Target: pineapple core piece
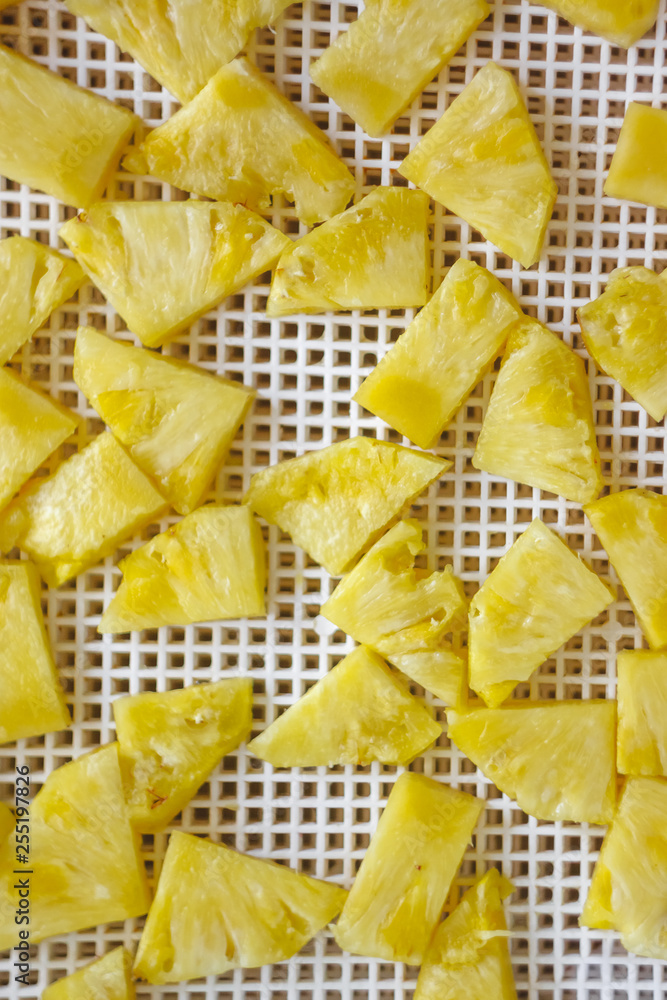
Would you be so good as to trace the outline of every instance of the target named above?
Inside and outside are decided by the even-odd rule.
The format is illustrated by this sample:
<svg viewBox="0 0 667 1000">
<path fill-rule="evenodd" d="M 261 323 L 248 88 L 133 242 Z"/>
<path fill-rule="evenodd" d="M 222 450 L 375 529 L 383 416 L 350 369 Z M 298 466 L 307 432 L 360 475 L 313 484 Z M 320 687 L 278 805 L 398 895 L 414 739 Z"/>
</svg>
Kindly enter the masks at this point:
<svg viewBox="0 0 667 1000">
<path fill-rule="evenodd" d="M 60 465 L 52 476 L 37 480 L 20 494 L 0 514 L 0 551 L 8 552 L 16 545 L 31 556 L 49 586 L 56 588 L 113 552 L 122 541 L 163 513 L 166 508 L 165 500 L 130 459 L 110 432 L 100 435 L 81 451 Z"/>
<path fill-rule="evenodd" d="M 2 695 L 0 706 L 0 744 L 59 730 L 69 726 L 70 720 L 42 617 L 40 580 L 35 568 L 27 562 L 0 563 L 0 688 Z"/>
<path fill-rule="evenodd" d="M 484 805 L 483 801 L 416 773 L 406 772 L 396 781 L 334 931 L 335 940 L 342 949 L 356 954 L 415 965 L 421 964 L 439 920 L 452 882 Z"/>
<path fill-rule="evenodd" d="M 541 820 L 584 822 L 603 824 L 610 822 L 614 813 L 616 794 L 615 748 L 616 740 L 616 702 L 601 700 L 517 703 L 499 709 L 477 708 L 466 710 L 447 709 L 448 735 L 462 752 L 466 754 L 497 787 L 516 801 L 524 812 Z"/>
<path fill-rule="evenodd" d="M 303 875 L 276 863 L 241 854 L 222 845 L 174 830 L 171 835 L 154 900 L 140 941 L 134 968 L 135 975 L 154 984 L 164 984 L 224 973 L 234 968 L 253 968 L 289 959 L 338 914 L 346 897 L 346 891 L 337 885 Z"/>
<path fill-rule="evenodd" d="M 522 315 L 519 305 L 502 283 L 484 268 L 471 261 L 459 259 L 450 269 L 436 293 L 362 384 L 353 399 L 421 447 L 430 448 L 436 445 L 442 432 L 501 351 L 511 327 Z"/>
<path fill-rule="evenodd" d="M 83 967 L 73 974 L 56 981 L 46 988 L 41 995 L 41 1000 L 134 1000 L 136 993 L 134 985 L 131 979 L 132 957 L 125 948 L 119 947 L 109 952 L 101 958 Z"/>
<path fill-rule="evenodd" d="M 265 614 L 266 556 L 261 530 L 249 508 L 236 506 L 205 506 L 197 510 L 126 557 L 119 565 L 123 575 L 123 580 L 102 618 L 98 631 L 103 634 L 125 632 L 169 625 L 184 625 L 196 622 L 257 616 Z"/>
<path fill-rule="evenodd" d="M 665 158 L 667 154 L 667 110 L 654 108 L 632 101 L 628 106 L 604 187 L 604 193 L 610 197 L 663 208 L 667 208 L 667 177 L 665 173 Z"/>
<path fill-rule="evenodd" d="M 191 200 L 183 202 L 105 202 L 94 204 L 85 214 L 66 222 L 59 233 L 91 279 L 122 317 L 131 331 L 148 347 L 160 346 L 259 274 L 270 269 L 291 240 L 261 218 L 241 206 L 228 203 L 215 204 Z"/>
<path fill-rule="evenodd" d="M 355 437 L 271 466 L 253 476 L 244 502 L 271 524 L 276 524 L 333 576 L 349 570 L 363 552 L 367 550 L 408 505 L 452 465 L 449 461 L 367 437 Z"/>
<path fill-rule="evenodd" d="M 118 698 L 113 703 L 122 777 L 131 824 L 141 833 L 152 833 L 162 830 L 190 800 L 225 754 L 235 750 L 249 734 L 252 726 L 252 682 L 245 678 L 232 678 L 165 692 L 150 692 Z"/>
<path fill-rule="evenodd" d="M 539 260 L 547 226 L 557 194 L 557 189 L 517 85 L 509 72 L 489 61 L 460 95 L 456 97 L 440 120 L 417 145 L 399 167 L 399 172 L 453 212 L 476 228 L 502 251 L 528 268 Z"/>
<path fill-rule="evenodd" d="M 561 539 L 536 518 L 505 554 L 471 601 L 469 620 L 470 687 L 482 697 L 488 706 L 494 708 L 507 698 L 518 683 L 527 680 L 536 668 L 574 634 L 604 610 L 615 598 L 615 591 L 586 566 Z"/>
<path fill-rule="evenodd" d="M 30 902 L 30 941 L 36 943 L 48 937 L 135 917 L 146 913 L 151 901 L 137 836 L 131 827 L 123 791 L 116 743 L 87 754 L 52 771 L 30 806 L 31 841 L 30 860 L 32 890 Z M 14 919 L 19 902 L 15 873 L 17 846 L 11 835 L 0 850 L 0 951 L 16 944 L 16 926 Z"/>
<path fill-rule="evenodd" d="M 14 815 L 8 806 L 0 802 L 0 847 L 14 829 L 15 823 Z"/>
<path fill-rule="evenodd" d="M 415 699 L 375 652 L 359 646 L 339 663 L 250 743 L 247 749 L 276 767 L 301 767 L 347 765 L 365 765 L 375 761 L 388 765 L 405 765 L 425 751 L 441 734 L 442 730 L 421 703 Z"/>
<path fill-rule="evenodd" d="M 540 0 L 541 4 L 555 11 L 562 17 L 574 24 L 601 36 L 621 47 L 628 48 L 637 42 L 654 24 L 658 14 L 659 0 L 582 0 Z"/>
<path fill-rule="evenodd" d="M 576 503 L 585 503 L 596 498 L 603 487 L 590 392 L 584 362 L 563 341 L 536 321 L 527 318 L 515 325 L 509 336 L 507 349 L 488 407 L 472 461 L 475 467 L 490 474 L 509 478 L 536 488 L 558 494 Z"/>
<path fill-rule="evenodd" d="M 632 489 L 613 494 L 587 505 L 584 509 L 609 557 L 618 575 L 651 647 L 658 649 L 667 645 L 667 496 L 642 489 Z"/>
<path fill-rule="evenodd" d="M 621 651 L 617 658 L 618 736 L 618 771 L 625 774 L 667 777 L 667 651 L 657 652 L 642 650 Z"/>
<path fill-rule="evenodd" d="M 604 840 L 580 921 L 581 926 L 619 931 L 622 945 L 630 952 L 651 959 L 667 961 L 667 780 L 660 778 L 630 777 L 626 781 L 616 814 Z"/>
<path fill-rule="evenodd" d="M 382 136 L 428 83 L 449 61 L 491 10 L 486 0 L 386 0 L 380 3 L 367 4 L 360 16 L 310 67 L 311 76 L 316 85 L 371 136 Z"/>
<path fill-rule="evenodd" d="M 217 200 L 244 204 L 247 208 L 264 211 L 270 208 L 273 195 L 282 194 L 295 204 L 296 215 L 308 226 L 322 221 L 343 210 L 354 193 L 355 183 L 349 171 L 330 146 L 321 130 L 310 121 L 299 108 L 282 95 L 259 70 L 243 57 L 221 68 L 194 100 L 149 134 L 139 149 L 126 156 L 123 165 L 132 172 L 149 174 L 185 190 Z"/>
<path fill-rule="evenodd" d="M 0 90 L 2 97 L 0 108 L 0 173 L 14 181 L 45 192 L 72 206 L 85 208 L 102 195 L 133 132 L 140 122 L 132 113 L 78 86 L 5 47 L 0 45 Z"/>
<path fill-rule="evenodd" d="M 74 354 L 74 380 L 141 470 L 155 482 L 160 491 L 179 513 L 187 514 L 198 506 L 218 469 L 225 460 L 235 436 L 255 397 L 255 391 L 241 384 L 211 374 L 187 363 L 114 341 L 90 327 L 79 327 Z"/>
<path fill-rule="evenodd" d="M 355 205 L 304 236 L 285 250 L 278 263 L 267 304 L 267 316 L 359 309 L 402 308 L 424 305 L 428 299 L 429 277 L 428 234 L 429 206 L 427 197 L 421 192 L 398 187 L 378 187 Z"/>
</svg>

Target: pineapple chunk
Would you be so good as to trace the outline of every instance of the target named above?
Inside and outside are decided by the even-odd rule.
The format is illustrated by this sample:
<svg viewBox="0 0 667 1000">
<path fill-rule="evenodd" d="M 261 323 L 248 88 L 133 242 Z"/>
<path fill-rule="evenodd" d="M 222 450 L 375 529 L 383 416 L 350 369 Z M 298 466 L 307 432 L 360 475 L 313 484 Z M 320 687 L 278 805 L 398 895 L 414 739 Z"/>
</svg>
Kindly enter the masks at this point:
<svg viewBox="0 0 667 1000">
<path fill-rule="evenodd" d="M 667 153 L 667 111 L 631 101 L 628 106 L 604 187 L 604 193 L 610 197 L 663 208 L 667 207 L 667 181 L 664 164 Z"/>
<path fill-rule="evenodd" d="M 449 889 L 484 805 L 483 801 L 416 773 L 406 772 L 396 781 L 334 931 L 335 940 L 342 949 L 357 954 L 415 965 L 421 964 L 442 912 Z"/>
<path fill-rule="evenodd" d="M 459 259 L 451 268 L 436 293 L 360 387 L 354 397 L 359 404 L 382 419 L 422 448 L 432 448 L 437 444 L 442 432 L 501 351 L 511 327 L 522 315 L 519 305 L 500 281 L 484 268 L 471 261 Z"/>
<path fill-rule="evenodd" d="M 140 833 L 153 833 L 163 829 L 190 800 L 223 756 L 237 748 L 249 735 L 252 725 L 252 681 L 244 678 L 233 678 L 160 693 L 149 692 L 117 698 L 113 706 L 123 784 L 131 823 Z"/>
<path fill-rule="evenodd" d="M 236 506 L 206 506 L 197 510 L 126 557 L 119 565 L 123 575 L 123 580 L 102 618 L 98 630 L 101 634 L 126 632 L 169 625 L 184 625 L 196 622 L 257 616 L 265 614 L 266 556 L 261 529 L 248 508 Z"/>
<path fill-rule="evenodd" d="M 301 767 L 346 765 L 365 765 L 375 761 L 389 765 L 405 765 L 421 754 L 441 735 L 442 729 L 373 651 L 358 646 L 247 746 L 249 750 L 275 767 Z"/>
<path fill-rule="evenodd" d="M 614 819 L 603 842 L 598 862 L 595 867 L 589 893 L 580 921 L 581 926 L 618 930 L 623 945 L 628 951 L 641 956 L 667 961 L 667 781 L 661 778 L 632 777 L 627 779 Z"/>
<path fill-rule="evenodd" d="M 613 494 L 587 505 L 584 509 L 609 557 L 618 575 L 651 647 L 656 648 L 667 646 L 667 496 L 642 489 L 632 489 Z"/>
<path fill-rule="evenodd" d="M 14 815 L 10 808 L 0 801 L 0 846 L 7 839 L 14 829 L 15 823 Z"/>
<path fill-rule="evenodd" d="M 428 299 L 429 279 L 428 230 L 429 210 L 428 199 L 423 193 L 398 187 L 378 187 L 352 207 L 301 238 L 284 251 L 278 264 L 267 303 L 267 316 L 359 309 L 402 308 L 424 305 Z"/>
<path fill-rule="evenodd" d="M 467 694 L 467 663 L 450 648 L 446 646 L 435 650 L 417 651 L 410 653 L 393 654 L 389 657 L 395 666 L 412 680 L 439 698 L 447 705 L 461 705 Z"/>
<path fill-rule="evenodd" d="M 112 553 L 123 540 L 159 516 L 166 508 L 165 500 L 128 457 L 110 432 L 100 435 L 85 448 L 60 465 L 54 474 L 30 484 L 0 515 L 0 551 L 8 552 L 17 545 L 32 558 L 49 586 L 57 587 Z"/>
<path fill-rule="evenodd" d="M 18 236 L 0 240 L 0 364 L 5 364 L 39 328 L 43 326 L 53 311 L 71 297 L 86 281 L 85 274 L 78 264 L 37 241 Z"/>
<path fill-rule="evenodd" d="M 47 987 L 41 995 L 41 1000 L 134 1000 L 136 993 L 131 977 L 132 957 L 125 948 L 119 947 L 109 952 L 101 958 L 83 967 L 73 974 L 56 981 Z"/>
<path fill-rule="evenodd" d="M 356 561 L 399 516 L 403 508 L 407 506 L 451 466 L 452 462 L 370 438 L 356 437 L 272 466 L 254 475 L 243 502 L 271 524 L 276 524 L 333 576 L 349 570 Z"/>
<path fill-rule="evenodd" d="M 618 771 L 625 774 L 667 777 L 667 652 L 653 652 L 644 650 L 620 651 L 617 662 L 618 680 Z"/>
<path fill-rule="evenodd" d="M 138 840 L 131 827 L 123 795 L 117 744 L 110 744 L 53 770 L 32 802 L 30 813 L 30 860 L 32 892 L 30 902 L 30 941 L 34 944 L 45 938 L 145 914 L 149 906 L 150 896 Z M 16 942 L 15 912 L 18 905 L 18 894 L 15 888 L 16 847 L 13 836 L 0 849 L 0 950 L 14 946 Z"/>
<path fill-rule="evenodd" d="M 345 890 L 336 885 L 300 874 L 282 865 L 238 853 L 222 845 L 174 830 L 171 835 L 156 894 L 140 941 L 134 968 L 135 975 L 157 985 L 224 973 L 234 968 L 252 968 L 289 959 L 338 914 L 346 896 Z"/>
<path fill-rule="evenodd" d="M 417 145 L 399 167 L 399 172 L 453 212 L 476 228 L 502 251 L 529 268 L 539 259 L 557 193 L 548 165 L 517 85 L 509 72 L 489 61 L 460 95 L 456 97 L 440 120 Z"/>
<path fill-rule="evenodd" d="M 477 708 L 466 710 L 447 709 L 448 736 L 498 788 L 515 800 L 524 812 L 541 820 L 584 822 L 603 824 L 610 822 L 614 813 L 616 790 L 615 750 L 616 732 L 616 705 L 615 701 L 574 701 L 515 703 L 499 709 Z"/>
<path fill-rule="evenodd" d="M 179 513 L 188 514 L 199 505 L 212 479 L 227 455 L 235 436 L 255 397 L 254 390 L 178 360 L 119 343 L 88 327 L 79 327 L 74 354 L 74 379 L 133 460 L 157 485 L 159 489 Z"/>
<path fill-rule="evenodd" d="M 85 214 L 66 222 L 59 233 L 91 279 L 122 317 L 131 331 L 148 347 L 160 346 L 259 274 L 270 269 L 291 240 L 263 219 L 239 205 L 227 203 L 215 204 L 191 200 L 184 202 L 103 202 L 95 204 Z"/>
<path fill-rule="evenodd" d="M 585 503 L 597 497 L 603 487 L 590 392 L 584 363 L 563 341 L 536 321 L 526 318 L 515 326 L 510 334 L 506 353 L 488 407 L 472 461 L 475 467 L 493 475 L 506 477 L 539 489 L 556 493 L 576 503 Z"/>
<path fill-rule="evenodd" d="M 582 0 L 538 0 L 541 4 L 555 11 L 562 17 L 574 24 L 601 36 L 621 47 L 628 48 L 636 43 L 654 24 L 658 14 L 659 0 Z"/>
<path fill-rule="evenodd" d="M 0 108 L 0 174 L 54 196 L 69 205 L 85 208 L 101 196 L 116 167 L 122 151 L 140 122 L 131 112 L 81 88 L 0 44 L 0 90 L 2 97 Z"/>
<path fill-rule="evenodd" d="M 265 211 L 270 208 L 272 196 L 282 194 L 295 204 L 296 215 L 308 226 L 322 221 L 343 210 L 354 193 L 355 183 L 349 171 L 330 146 L 322 132 L 295 105 L 282 95 L 256 67 L 243 58 L 222 67 L 194 100 L 149 134 L 139 149 L 127 155 L 122 165 L 133 173 L 148 173 L 182 189 L 217 200 L 239 202 L 251 209 Z"/>
</svg>

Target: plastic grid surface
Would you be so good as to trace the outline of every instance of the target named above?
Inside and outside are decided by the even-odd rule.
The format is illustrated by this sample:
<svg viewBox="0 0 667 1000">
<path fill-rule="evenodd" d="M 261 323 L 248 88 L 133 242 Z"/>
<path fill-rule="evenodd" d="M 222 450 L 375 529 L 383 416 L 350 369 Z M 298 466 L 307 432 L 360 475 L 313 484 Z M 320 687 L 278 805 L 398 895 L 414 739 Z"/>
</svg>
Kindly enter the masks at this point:
<svg viewBox="0 0 667 1000">
<path fill-rule="evenodd" d="M 436 206 L 433 227 L 434 282 L 460 254 L 492 268 L 512 289 L 528 312 L 546 322 L 586 358 L 575 318 L 576 305 L 600 294 L 608 272 L 620 264 L 662 266 L 667 254 L 667 213 L 606 199 L 601 190 L 626 105 L 635 98 L 660 106 L 666 59 L 664 3 L 655 30 L 627 53 L 576 29 L 536 4 L 496 1 L 491 15 L 383 141 L 369 139 L 309 82 L 308 64 L 357 14 L 362 3 L 308 0 L 290 7 L 275 29 L 257 32 L 248 53 L 324 129 L 355 172 L 359 194 L 377 183 L 403 183 L 394 171 L 400 160 L 490 57 L 517 76 L 560 189 L 541 264 L 527 273 L 484 241 L 465 223 Z M 120 693 L 164 689 L 240 673 L 254 679 L 257 732 L 326 672 L 353 644 L 317 616 L 333 585 L 324 571 L 271 527 L 267 618 L 100 638 L 95 624 L 120 579 L 115 564 L 139 539 L 62 589 L 44 593 L 48 627 L 75 721 L 70 731 L 0 747 L 0 799 L 12 801 L 14 765 L 28 762 L 36 786 L 53 768 L 114 737 L 111 703 Z M 217 483 L 215 497 L 238 501 L 254 470 L 359 432 L 398 441 L 395 432 L 351 402 L 353 391 L 410 320 L 412 312 L 357 313 L 269 321 L 263 313 L 270 279 L 266 276 L 192 327 L 166 350 L 255 386 L 260 396 Z M 659 1000 L 667 989 L 667 966 L 627 955 L 613 934 L 577 928 L 577 923 L 602 835 L 601 828 L 534 821 L 498 792 L 445 738 L 412 766 L 489 800 L 472 848 L 468 849 L 459 884 L 465 887 L 490 864 L 500 865 L 518 887 L 506 905 L 519 997 L 567 1000 Z M 227 757 L 174 825 L 350 886 L 398 770 L 379 766 L 277 771 L 241 751 Z M 471 458 L 494 375 L 480 385 L 441 440 L 439 452 L 455 460 L 454 468 L 419 501 L 414 512 L 427 527 L 429 565 L 451 563 L 473 593 L 508 546 L 536 515 L 552 525 L 601 573 L 615 578 L 580 508 L 562 499 L 475 471 Z M 0 12 L 0 38 L 52 69 L 130 107 L 154 125 L 178 107 L 132 60 L 67 12 L 57 0 L 29 0 Z M 342 954 L 324 932 L 289 963 L 161 989 L 139 986 L 139 997 L 301 1000 L 385 1000 L 411 997 L 418 970 Z M 614 696 L 616 651 L 644 644 L 628 602 L 621 599 L 543 666 L 518 693 L 542 698 Z M 613 490 L 637 484 L 663 489 L 665 430 L 590 363 L 590 378 L 605 476 Z M 72 345 L 78 321 L 122 334 L 123 324 L 89 284 L 14 361 L 26 374 L 87 417 L 79 446 L 102 426 L 72 380 Z M 18 990 L 6 952 L 0 959 L 0 999 L 37 998 L 47 984 L 119 944 L 138 941 L 140 920 L 46 941 L 34 949 L 32 986 Z M 58 246 L 58 225 L 73 212 L 49 197 L 0 179 L 0 235 L 23 234 Z M 163 185 L 118 174 L 114 195 L 141 198 L 184 197 Z M 167 833 L 144 839 L 149 872 L 156 873 L 166 848 Z M 274 222 L 290 233 L 299 231 L 289 208 L 275 206 Z M 443 707 L 427 695 L 437 717 L 444 722 Z"/>
</svg>

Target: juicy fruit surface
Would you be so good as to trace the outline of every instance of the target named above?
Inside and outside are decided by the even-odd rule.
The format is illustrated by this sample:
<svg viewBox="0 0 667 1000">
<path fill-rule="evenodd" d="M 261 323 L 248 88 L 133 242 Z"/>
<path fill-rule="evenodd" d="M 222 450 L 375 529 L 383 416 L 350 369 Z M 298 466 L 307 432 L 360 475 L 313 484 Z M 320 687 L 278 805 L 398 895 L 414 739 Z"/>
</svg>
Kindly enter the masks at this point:
<svg viewBox="0 0 667 1000">
<path fill-rule="evenodd" d="M 302 875 L 281 865 L 241 854 L 220 845 L 175 830 L 171 835 L 156 894 L 139 946 L 134 968 L 134 974 L 156 985 L 223 973 L 233 968 L 252 968 L 285 960 L 293 955 L 338 913 L 346 896 L 345 890 L 333 884 Z"/>
<path fill-rule="evenodd" d="M 617 658 L 618 736 L 618 771 L 626 774 L 667 777 L 667 652 L 651 652 L 643 650 L 620 651 Z"/>
<path fill-rule="evenodd" d="M 478 469 L 561 495 L 576 503 L 586 503 L 596 498 L 603 488 L 589 385 L 583 361 L 557 336 L 534 320 L 526 319 L 516 325 L 510 333 L 507 348 L 485 417 L 472 462 Z"/>
<path fill-rule="evenodd" d="M 148 347 L 156 347 L 164 343 L 257 275 L 271 268 L 290 240 L 259 216 L 239 205 L 187 201 L 183 202 L 102 202 L 94 204 L 85 214 L 66 222 L 59 233 L 88 275 L 126 322 L 129 329 Z"/>
<path fill-rule="evenodd" d="M 432 650 L 422 650 L 409 653 L 391 654 L 391 663 L 407 676 L 428 691 L 433 693 L 447 705 L 459 705 L 466 696 L 468 688 L 467 681 L 468 672 L 466 662 L 449 647 Z"/>
<path fill-rule="evenodd" d="M 647 105 L 631 102 L 628 106 L 604 187 L 604 193 L 610 197 L 661 207 L 667 207 L 667 182 L 664 171 L 664 164 L 667 153 L 667 111 L 653 108 Z"/>
<path fill-rule="evenodd" d="M 211 481 L 224 461 L 235 436 L 255 397 L 254 390 L 175 359 L 116 342 L 90 327 L 79 327 L 74 354 L 74 379 L 89 400 L 137 465 L 155 482 L 160 491 L 179 513 L 187 514 L 199 505 Z"/>
<path fill-rule="evenodd" d="M 132 964 L 132 956 L 125 948 L 119 947 L 109 952 L 101 958 L 83 967 L 76 972 L 53 983 L 43 991 L 41 1000 L 134 1000 L 135 989 L 130 977 Z"/>
<path fill-rule="evenodd" d="M 329 220 L 288 247 L 280 258 L 267 304 L 267 316 L 281 316 L 295 313 L 380 308 L 403 308 L 424 305 L 428 298 L 429 276 L 428 239 L 429 200 L 423 193 L 398 187 L 378 187 L 351 208 Z"/>
<path fill-rule="evenodd" d="M 451 884 L 484 804 L 481 800 L 450 788 L 420 774 L 407 772 L 396 781 L 334 931 L 335 940 L 342 949 L 353 953 L 416 965 L 421 963 L 440 917 Z"/>
<path fill-rule="evenodd" d="M 182 189 L 217 200 L 240 203 L 253 210 L 264 211 L 270 207 L 272 197 L 281 193 L 294 202 L 297 216 L 308 225 L 324 221 L 344 209 L 352 196 L 355 186 L 352 175 L 328 144 L 321 131 L 293 104 L 288 100 L 246 59 L 238 59 L 219 70 L 194 100 L 149 134 L 138 151 L 127 156 L 123 164 L 129 171 L 150 174 Z"/>
<path fill-rule="evenodd" d="M 471 601 L 469 623 L 470 684 L 491 708 L 499 705 L 520 681 L 526 681 L 538 666 L 614 600 L 616 594 L 572 552 L 562 540 L 536 518 L 505 554 Z"/>
<path fill-rule="evenodd" d="M 271 524 L 276 524 L 333 576 L 348 571 L 356 560 L 399 515 L 401 511 L 451 466 L 451 462 L 364 436 L 345 440 L 325 448 L 271 466 L 253 476 L 244 502 Z"/>
<path fill-rule="evenodd" d="M 235 678 L 164 692 L 149 692 L 115 699 L 113 706 L 123 784 L 131 823 L 140 833 L 151 833 L 163 829 L 190 800 L 225 754 L 237 748 L 249 734 L 252 724 L 252 682 L 244 678 Z"/>
<path fill-rule="evenodd" d="M 628 48 L 640 39 L 654 24 L 658 14 L 659 0 L 583 0 L 540 0 L 542 5 L 550 8 L 574 24 L 589 30 L 605 38 L 622 47 Z"/>
<path fill-rule="evenodd" d="M 529 267 L 539 259 L 547 224 L 551 216 L 557 190 L 524 102 L 511 74 L 490 62 L 480 70 L 461 94 L 456 97 L 440 120 L 417 145 L 400 166 L 400 173 L 477 229 L 503 252 Z"/>
<path fill-rule="evenodd" d="M 436 445 L 443 430 L 501 351 L 511 327 L 522 315 L 519 305 L 503 284 L 484 268 L 460 257 L 451 268 L 435 294 L 356 392 L 354 400 L 422 448 L 430 448 Z"/>
<path fill-rule="evenodd" d="M 0 802 L 0 847 L 13 830 L 15 825 L 14 815 L 7 805 Z"/>
</svg>

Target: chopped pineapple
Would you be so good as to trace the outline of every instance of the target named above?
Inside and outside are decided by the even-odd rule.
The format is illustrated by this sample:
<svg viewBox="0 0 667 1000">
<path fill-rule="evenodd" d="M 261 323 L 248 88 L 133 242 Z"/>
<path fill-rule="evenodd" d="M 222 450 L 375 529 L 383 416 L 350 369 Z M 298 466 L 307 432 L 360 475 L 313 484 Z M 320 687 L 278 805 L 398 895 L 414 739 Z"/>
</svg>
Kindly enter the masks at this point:
<svg viewBox="0 0 667 1000">
<path fill-rule="evenodd" d="M 261 530 L 249 508 L 236 506 L 204 506 L 127 556 L 119 565 L 123 575 L 123 580 L 102 618 L 98 631 L 102 633 L 118 633 L 170 625 L 181 625 L 210 620 L 260 616 L 265 613 L 266 557 Z"/>
<path fill-rule="evenodd" d="M 456 97 L 440 120 L 417 145 L 399 167 L 399 172 L 477 229 L 503 252 L 530 268 L 539 259 L 547 226 L 557 194 L 557 189 L 517 85 L 509 72 L 489 61 L 460 95 Z"/>
<path fill-rule="evenodd" d="M 252 682 L 244 678 L 234 678 L 158 693 L 150 692 L 118 698 L 112 703 L 119 747 L 120 765 L 130 820 L 134 828 L 143 833 L 153 833 L 163 829 L 193 796 L 225 754 L 237 748 L 249 734 L 252 726 Z"/>
<path fill-rule="evenodd" d="M 101 958 L 83 967 L 73 974 L 58 980 L 47 987 L 41 995 L 41 1000 L 134 1000 L 136 993 L 131 977 L 132 957 L 125 948 L 119 947 L 109 952 Z"/>
<path fill-rule="evenodd" d="M 135 975 L 155 984 L 171 983 L 211 975 L 220 975 L 233 968 L 253 968 L 282 961 L 292 956 L 337 915 L 346 896 L 345 890 L 336 885 L 300 874 L 282 865 L 238 853 L 222 845 L 174 830 L 171 835 L 156 894 L 139 946 L 134 968 Z"/>
<path fill-rule="evenodd" d="M 110 744 L 52 771 L 30 806 L 30 867 L 31 871 L 30 940 L 35 943 L 45 938 L 142 915 L 149 907 L 150 897 L 144 866 L 140 856 L 138 839 L 132 829 L 124 799 L 116 744 Z M 18 905 L 16 883 L 16 852 L 14 837 L 10 837 L 0 849 L 0 950 L 16 945 L 15 911 Z"/>
<path fill-rule="evenodd" d="M 0 551 L 7 552 L 17 545 L 32 558 L 49 586 L 57 587 L 113 552 L 120 542 L 157 517 L 166 509 L 165 500 L 128 457 L 111 433 L 107 432 L 97 437 L 85 448 L 60 465 L 52 476 L 34 481 L 0 513 Z"/>
<path fill-rule="evenodd" d="M 411 679 L 428 691 L 433 693 L 447 705 L 459 705 L 464 701 L 467 691 L 467 663 L 447 645 L 441 642 L 442 648 L 390 655 L 391 663 Z"/>
<path fill-rule="evenodd" d="M 585 503 L 597 497 L 603 486 L 590 391 L 583 361 L 559 338 L 536 321 L 526 318 L 515 326 L 510 334 L 506 353 L 488 407 L 472 461 L 475 467 L 493 475 L 503 476 L 536 488 L 559 494 L 576 503 Z"/>
<path fill-rule="evenodd" d="M 604 193 L 609 197 L 631 201 L 663 208 L 667 207 L 667 180 L 665 176 L 664 164 L 667 153 L 667 111 L 631 101 L 628 106 L 604 187 Z"/>
<path fill-rule="evenodd" d="M 130 172 L 151 174 L 182 189 L 217 200 L 237 202 L 257 211 L 267 211 L 274 195 L 283 194 L 294 203 L 297 216 L 308 225 L 320 222 L 343 210 L 354 192 L 355 184 L 351 174 L 329 145 L 323 133 L 291 102 L 280 93 L 259 70 L 245 59 L 237 59 L 219 70 L 194 100 L 149 134 L 139 149 L 127 155 L 123 164 Z"/>
<path fill-rule="evenodd" d="M 14 829 L 15 823 L 14 815 L 8 806 L 1 802 L 0 803 L 0 847 Z"/>
<path fill-rule="evenodd" d="M 429 210 L 428 199 L 422 192 L 396 187 L 378 187 L 355 205 L 304 236 L 284 251 L 277 266 L 267 304 L 267 316 L 359 309 L 402 308 L 424 305 L 428 298 L 429 282 L 428 228 Z"/>
<path fill-rule="evenodd" d="M 436 446 L 443 430 L 501 351 L 511 327 L 522 315 L 519 305 L 503 284 L 484 268 L 471 261 L 459 259 L 451 268 L 436 293 L 360 387 L 354 397 L 359 404 L 382 419 L 423 449 Z"/>
<path fill-rule="evenodd" d="M 582 0 L 538 0 L 542 5 L 554 10 L 562 17 L 574 24 L 601 36 L 621 47 L 628 48 L 636 43 L 654 24 L 658 14 L 659 0 Z"/>
<path fill-rule="evenodd" d="M 166 342 L 259 274 L 270 269 L 291 241 L 262 218 L 239 205 L 189 200 L 184 202 L 102 202 L 94 204 L 85 214 L 66 222 L 59 233 L 91 279 L 126 322 L 129 329 L 148 347 L 156 347 Z"/>
<path fill-rule="evenodd" d="M 548 528 L 536 518 L 507 551 L 471 601 L 469 623 L 470 685 L 494 709 L 508 696 L 519 682 L 527 680 L 536 668 L 574 634 L 604 610 L 615 598 L 615 591 L 594 573 Z"/>
<path fill-rule="evenodd" d="M 254 475 L 244 502 L 271 524 L 276 524 L 333 576 L 349 570 L 355 562 L 400 515 L 403 508 L 407 506 L 452 465 L 449 461 L 367 437 L 355 437 L 272 466 Z"/>
<path fill-rule="evenodd" d="M 667 651 L 657 652 L 642 650 L 620 651 L 617 661 L 618 683 L 618 771 L 625 774 L 667 777 Z"/>
</svg>

